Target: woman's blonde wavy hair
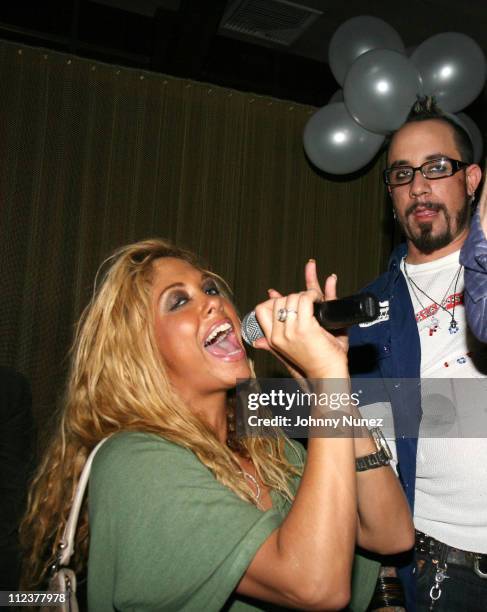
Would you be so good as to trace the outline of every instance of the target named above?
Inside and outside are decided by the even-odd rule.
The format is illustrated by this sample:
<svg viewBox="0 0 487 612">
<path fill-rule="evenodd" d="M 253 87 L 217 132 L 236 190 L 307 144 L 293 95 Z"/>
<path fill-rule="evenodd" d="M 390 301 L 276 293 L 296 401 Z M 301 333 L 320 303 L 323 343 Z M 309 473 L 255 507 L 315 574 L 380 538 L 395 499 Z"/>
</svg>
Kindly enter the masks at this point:
<svg viewBox="0 0 487 612">
<path fill-rule="evenodd" d="M 55 430 L 31 485 L 27 512 L 21 524 L 21 539 L 25 552 L 22 585 L 24 589 L 40 588 L 47 578 L 46 571 L 56 560 L 57 549 L 70 510 L 81 471 L 90 452 L 101 439 L 116 432 L 127 431 L 150 432 L 189 449 L 213 472 L 216 479 L 252 504 L 255 500 L 230 448 L 219 441 L 211 429 L 188 409 L 172 388 L 155 342 L 150 293 L 154 261 L 166 257 L 178 258 L 213 276 L 225 295 L 229 296 L 228 287 L 221 278 L 207 271 L 193 254 L 161 239 L 149 239 L 121 248 L 101 266 L 108 268 L 78 324 L 71 354 L 70 368 L 64 402 Z M 250 437 L 239 440 L 240 451 L 252 460 L 257 472 L 265 484 L 292 499 L 288 479 L 298 471 L 286 460 L 283 437 Z M 74 566 L 80 572 L 86 567 L 89 535 L 87 504 L 85 499 L 77 529 Z"/>
</svg>

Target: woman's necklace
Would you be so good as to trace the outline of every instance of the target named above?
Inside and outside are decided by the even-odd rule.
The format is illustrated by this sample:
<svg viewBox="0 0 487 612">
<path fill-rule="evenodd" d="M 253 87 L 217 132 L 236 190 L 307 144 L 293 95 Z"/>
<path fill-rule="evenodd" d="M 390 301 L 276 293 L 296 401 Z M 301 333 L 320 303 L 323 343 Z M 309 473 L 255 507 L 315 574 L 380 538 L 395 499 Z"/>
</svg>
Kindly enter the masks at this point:
<svg viewBox="0 0 487 612">
<path fill-rule="evenodd" d="M 456 291 L 458 282 L 463 265 L 459 266 L 448 286 L 444 296 L 440 303 L 435 300 L 420 287 L 417 284 L 408 274 L 405 258 L 403 260 L 405 276 L 418 302 L 424 311 L 425 308 L 418 295 L 416 289 L 440 308 L 448 314 L 451 318 L 450 324 L 448 329 L 450 334 L 455 334 L 458 330 L 458 324 L 454 316 L 456 304 Z M 454 299 L 452 311 L 451 313 L 444 305 L 453 282 L 454 282 Z M 429 325 L 429 335 L 432 336 L 434 332 L 438 329 L 439 321 L 436 316 L 432 316 Z"/>
<path fill-rule="evenodd" d="M 252 492 L 255 500 L 257 504 L 259 503 L 261 495 L 261 488 L 256 478 L 251 474 L 242 468 L 242 473 L 245 479 L 255 487 L 255 494 L 253 490 Z"/>
<path fill-rule="evenodd" d="M 235 429 L 235 415 L 234 410 L 231 406 L 227 412 L 227 446 L 238 455 L 242 451 L 242 447 L 236 436 Z M 261 487 L 255 477 L 244 469 L 242 465 L 240 464 L 242 474 L 245 479 L 248 482 L 257 506 L 260 507 L 259 503 L 261 496 Z M 254 493 L 254 491 L 252 487 L 256 488 Z"/>
</svg>

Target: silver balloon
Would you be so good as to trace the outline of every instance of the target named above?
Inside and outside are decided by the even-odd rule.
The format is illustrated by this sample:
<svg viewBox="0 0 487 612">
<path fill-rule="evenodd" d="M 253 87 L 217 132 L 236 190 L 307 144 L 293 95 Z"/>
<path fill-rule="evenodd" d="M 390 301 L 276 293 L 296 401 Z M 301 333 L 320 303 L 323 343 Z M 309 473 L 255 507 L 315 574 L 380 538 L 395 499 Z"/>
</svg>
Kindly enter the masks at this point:
<svg viewBox="0 0 487 612">
<path fill-rule="evenodd" d="M 379 18 L 368 16 L 356 16 L 341 24 L 332 36 L 329 46 L 329 64 L 334 76 L 340 85 L 344 84 L 346 73 L 354 61 L 361 55 L 371 50 L 380 48 L 391 49 L 404 53 L 404 45 L 398 33 L 387 23 Z"/>
<path fill-rule="evenodd" d="M 344 102 L 343 89 L 340 88 L 331 96 L 328 102 L 328 104 L 330 104 L 338 102 Z"/>
<path fill-rule="evenodd" d="M 344 97 L 346 106 L 352 117 L 366 129 L 375 132 L 385 134 L 398 129 L 404 122 L 421 90 L 421 79 L 418 71 L 414 64 L 404 55 L 396 51 L 384 49 L 378 49 L 366 53 L 359 57 L 353 64 L 347 74 L 344 86 Z"/>
<path fill-rule="evenodd" d="M 485 55 L 477 43 L 471 38 L 465 34 L 453 32 L 447 32 L 433 36 L 422 43 L 411 55 L 411 59 L 419 70 L 422 77 L 425 95 L 433 95 L 443 111 L 456 112 L 468 106 L 482 91 L 485 81 L 487 68 Z"/>
<path fill-rule="evenodd" d="M 483 148 L 483 137 L 477 125 L 467 114 L 463 113 L 458 113 L 457 115 L 453 115 L 453 118 L 455 118 L 465 130 L 469 136 L 472 143 L 474 156 L 474 163 L 477 163 L 481 160 Z"/>
<path fill-rule="evenodd" d="M 383 136 L 369 132 L 356 123 L 348 113 L 343 102 L 328 104 L 316 112 L 306 124 L 303 137 L 305 152 L 312 163 L 325 172 L 341 175 L 356 171 L 368 163 L 379 150 L 384 140 Z"/>
</svg>

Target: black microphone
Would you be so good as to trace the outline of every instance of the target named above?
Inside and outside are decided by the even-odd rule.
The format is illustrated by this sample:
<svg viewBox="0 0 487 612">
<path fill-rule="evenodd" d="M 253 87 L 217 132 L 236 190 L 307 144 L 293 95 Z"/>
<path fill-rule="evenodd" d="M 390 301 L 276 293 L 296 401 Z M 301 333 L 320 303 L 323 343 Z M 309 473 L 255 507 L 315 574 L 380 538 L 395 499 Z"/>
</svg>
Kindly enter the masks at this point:
<svg viewBox="0 0 487 612">
<path fill-rule="evenodd" d="M 361 323 L 374 321 L 379 316 L 380 310 L 379 304 L 377 298 L 373 295 L 369 293 L 362 293 L 335 300 L 320 302 L 314 304 L 314 316 L 322 327 L 328 330 L 339 329 Z M 242 337 L 246 343 L 252 346 L 253 342 L 265 335 L 256 318 L 254 310 L 243 317 L 241 328 Z"/>
</svg>

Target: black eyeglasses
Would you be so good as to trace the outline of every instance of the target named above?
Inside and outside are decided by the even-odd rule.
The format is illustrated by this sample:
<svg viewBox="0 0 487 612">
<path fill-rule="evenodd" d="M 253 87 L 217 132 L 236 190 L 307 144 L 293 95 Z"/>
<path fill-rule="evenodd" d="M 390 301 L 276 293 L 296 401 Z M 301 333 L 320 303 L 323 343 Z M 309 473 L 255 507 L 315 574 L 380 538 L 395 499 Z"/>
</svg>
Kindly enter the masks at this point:
<svg viewBox="0 0 487 612">
<path fill-rule="evenodd" d="M 468 166 L 468 163 L 446 157 L 441 157 L 424 163 L 417 167 L 404 165 L 396 166 L 384 170 L 383 175 L 384 182 L 390 186 L 406 185 L 413 181 L 416 171 L 420 171 L 423 177 L 429 180 L 435 180 L 450 177 L 460 170 Z"/>
</svg>

